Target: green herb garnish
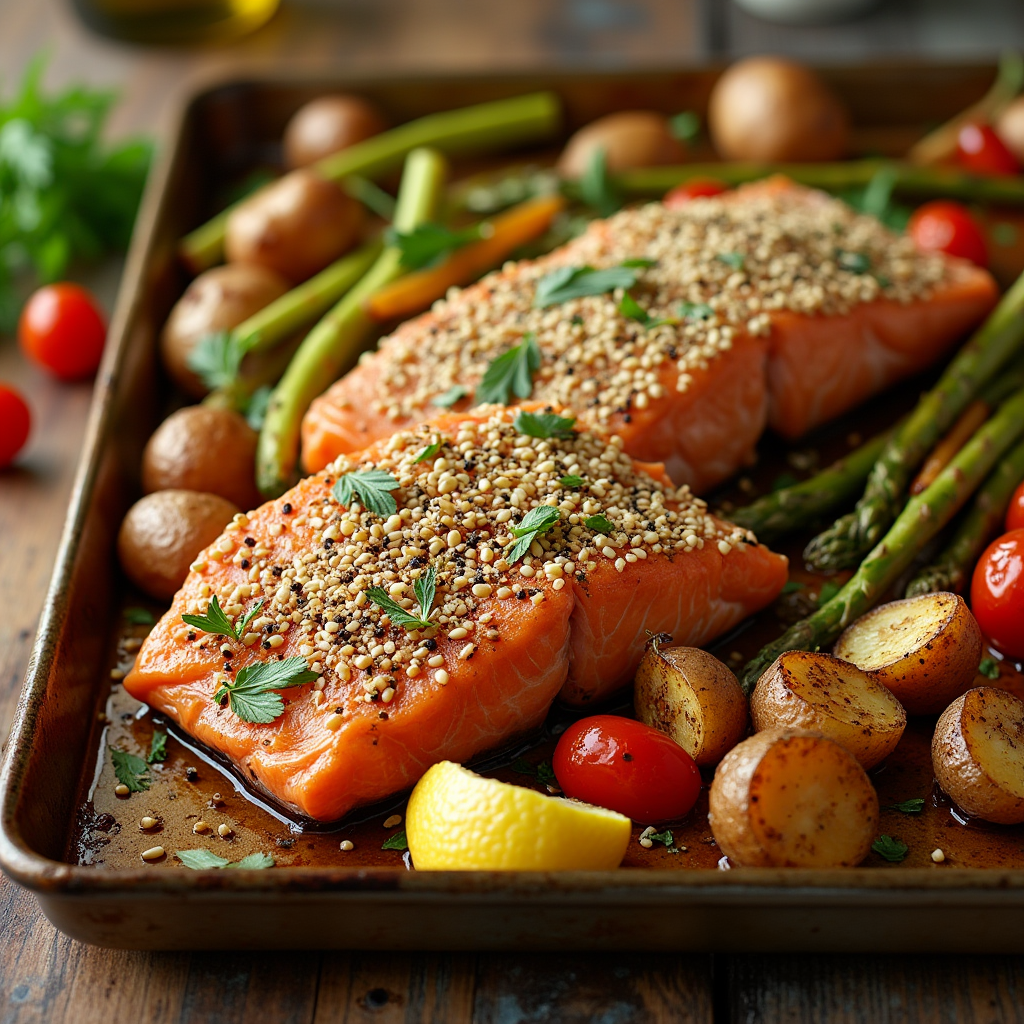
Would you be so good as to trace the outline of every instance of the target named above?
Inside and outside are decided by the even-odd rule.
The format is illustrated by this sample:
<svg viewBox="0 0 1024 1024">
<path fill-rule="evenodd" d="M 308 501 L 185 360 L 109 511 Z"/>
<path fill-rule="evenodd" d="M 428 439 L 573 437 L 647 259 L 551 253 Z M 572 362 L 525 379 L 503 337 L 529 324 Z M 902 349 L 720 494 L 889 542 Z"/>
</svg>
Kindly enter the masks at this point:
<svg viewBox="0 0 1024 1024">
<path fill-rule="evenodd" d="M 618 311 L 628 319 L 638 321 L 646 331 L 660 326 L 677 324 L 678 320 L 674 318 L 654 318 L 636 302 L 634 298 L 627 291 L 619 303 Z"/>
<path fill-rule="evenodd" d="M 275 866 L 275 861 L 273 857 L 265 853 L 259 852 L 248 855 L 237 862 L 231 862 L 227 859 L 219 856 L 208 850 L 200 848 L 193 850 L 176 851 L 175 856 L 187 867 L 194 870 L 215 869 L 222 869 L 227 868 L 248 870 L 269 868 Z"/>
<path fill-rule="evenodd" d="M 404 851 L 408 849 L 408 844 L 405 830 L 401 830 L 388 837 L 382 845 L 381 850 L 400 851 Z"/>
<path fill-rule="evenodd" d="M 188 354 L 186 360 L 188 367 L 199 376 L 205 386 L 211 390 L 229 386 L 236 380 L 244 357 L 247 350 L 231 332 L 222 331 L 202 336 Z"/>
<path fill-rule="evenodd" d="M 153 625 L 156 620 L 154 615 L 147 609 L 140 607 L 130 607 L 123 610 L 123 617 L 129 623 L 135 625 Z"/>
<path fill-rule="evenodd" d="M 672 831 L 667 829 L 660 833 L 652 833 L 647 835 L 647 838 L 653 841 L 661 842 L 666 847 L 670 847 L 674 845 L 674 839 Z"/>
<path fill-rule="evenodd" d="M 569 474 L 560 478 L 560 483 L 563 487 L 575 489 L 581 487 L 585 482 L 584 478 L 578 475 L 573 474 Z"/>
<path fill-rule="evenodd" d="M 283 699 L 277 690 L 303 685 L 319 678 L 318 674 L 308 669 L 304 658 L 295 657 L 276 662 L 258 662 L 241 668 L 234 681 L 225 680 L 213 695 L 214 702 L 221 703 L 226 697 L 230 708 L 242 721 L 259 724 L 269 724 L 282 714 L 284 709 Z"/>
<path fill-rule="evenodd" d="M 680 303 L 679 310 L 680 317 L 690 321 L 707 319 L 714 316 L 714 310 L 707 303 L 694 303 L 685 301 Z"/>
<path fill-rule="evenodd" d="M 265 421 L 273 389 L 269 386 L 264 385 L 256 389 L 245 404 L 244 415 L 249 425 L 253 430 L 260 431 Z"/>
<path fill-rule="evenodd" d="M 870 269 L 871 263 L 870 257 L 863 253 L 841 249 L 837 249 L 835 253 L 836 262 L 839 269 L 858 275 L 866 274 Z"/>
<path fill-rule="evenodd" d="M 432 404 L 437 407 L 442 408 L 450 408 L 464 397 L 469 394 L 469 390 L 465 385 L 457 384 L 451 387 L 441 394 L 436 396 L 432 400 Z"/>
<path fill-rule="evenodd" d="M 159 730 L 154 730 L 151 740 L 151 744 L 149 753 L 146 759 L 147 763 L 152 764 L 158 762 L 164 762 L 167 758 L 167 733 Z"/>
<path fill-rule="evenodd" d="M 442 225 L 430 223 L 420 224 L 408 233 L 400 233 L 391 228 L 384 233 L 386 242 L 400 251 L 400 265 L 411 270 L 423 268 L 440 262 L 454 251 L 486 236 L 489 226 L 485 223 L 455 231 Z"/>
<path fill-rule="evenodd" d="M 559 267 L 538 280 L 533 305 L 536 309 L 566 302 L 578 298 L 606 294 L 618 288 L 629 289 L 635 286 L 638 276 L 638 271 L 653 266 L 654 261 L 637 259 L 625 261 L 618 266 L 601 269 L 595 269 L 589 266 L 574 267 L 570 266 Z"/>
<path fill-rule="evenodd" d="M 391 622 L 408 630 L 418 630 L 430 628 L 433 624 L 429 617 L 434 602 L 436 581 L 436 568 L 432 565 L 414 581 L 414 593 L 419 606 L 417 615 L 411 614 L 398 604 L 380 587 L 369 588 L 366 592 L 368 598 L 389 616 Z"/>
<path fill-rule="evenodd" d="M 908 853 L 908 846 L 904 843 L 887 835 L 882 835 L 872 843 L 871 849 L 886 860 L 895 863 L 903 861 Z"/>
<path fill-rule="evenodd" d="M 513 347 L 491 362 L 476 390 L 475 398 L 478 404 L 490 403 L 508 405 L 512 394 L 524 399 L 529 397 L 532 391 L 533 375 L 540 366 L 541 358 L 534 333 L 527 332 L 518 346 Z"/>
<path fill-rule="evenodd" d="M 244 637 L 249 624 L 256 616 L 264 604 L 263 598 L 259 600 L 240 618 L 237 628 L 221 609 L 217 595 L 213 595 L 210 601 L 205 615 L 192 615 L 184 614 L 180 617 L 186 624 L 209 634 L 226 637 L 239 641 Z"/>
<path fill-rule="evenodd" d="M 792 487 L 800 481 L 793 473 L 785 472 L 775 478 L 772 484 L 772 491 L 777 492 Z"/>
<path fill-rule="evenodd" d="M 613 525 L 603 514 L 591 515 L 584 520 L 584 525 L 595 532 L 606 535 L 611 535 L 615 529 Z"/>
<path fill-rule="evenodd" d="M 608 170 L 606 150 L 602 147 L 598 147 L 593 152 L 579 180 L 579 195 L 583 203 L 593 208 L 602 217 L 607 217 L 619 210 L 622 205 L 622 197 L 611 178 Z"/>
<path fill-rule="evenodd" d="M 716 254 L 715 259 L 727 265 L 735 271 L 743 269 L 745 258 L 742 253 L 732 252 Z"/>
<path fill-rule="evenodd" d="M 783 594 L 787 594 L 806 589 L 806 584 L 795 580 L 787 580 L 780 593 Z"/>
<path fill-rule="evenodd" d="M 514 772 L 536 778 L 545 785 L 557 786 L 557 780 L 550 760 L 543 760 L 535 766 L 522 757 L 516 759 L 510 767 Z"/>
<path fill-rule="evenodd" d="M 996 680 L 1000 678 L 1000 671 L 999 664 L 992 657 L 987 657 L 982 659 L 978 667 L 978 672 L 982 675 L 991 680 Z"/>
<path fill-rule="evenodd" d="M 529 510 L 518 525 L 512 527 L 511 532 L 518 539 L 506 557 L 509 564 L 514 564 L 527 553 L 534 539 L 538 536 L 550 530 L 561 517 L 560 509 L 547 505 L 542 505 Z"/>
<path fill-rule="evenodd" d="M 685 111 L 669 118 L 669 129 L 671 134 L 681 142 L 692 142 L 700 135 L 701 123 L 699 115 L 692 111 Z"/>
<path fill-rule="evenodd" d="M 390 492 L 399 487 L 399 482 L 389 473 L 376 469 L 347 472 L 340 476 L 333 488 L 333 494 L 340 503 L 349 508 L 357 499 L 370 511 L 382 518 L 395 514 L 397 510 L 397 503 Z"/>
<path fill-rule="evenodd" d="M 150 788 L 149 767 L 144 759 L 133 754 L 109 747 L 112 764 L 118 781 L 128 787 L 131 792 L 143 792 Z"/>
<path fill-rule="evenodd" d="M 821 608 L 839 593 L 842 588 L 839 584 L 832 580 L 827 580 L 821 587 L 818 596 L 818 607 Z"/>
<path fill-rule="evenodd" d="M 889 806 L 887 809 L 895 810 L 905 814 L 918 814 L 923 811 L 926 801 L 922 798 L 911 798 Z"/>
<path fill-rule="evenodd" d="M 441 448 L 441 442 L 439 441 L 430 444 L 423 448 L 414 460 L 414 464 L 418 464 L 434 457 L 438 454 Z"/>
<path fill-rule="evenodd" d="M 513 425 L 522 434 L 537 438 L 548 439 L 553 437 L 562 438 L 572 437 L 574 433 L 573 428 L 576 418 L 562 417 L 552 413 L 532 413 L 521 410 L 515 418 Z"/>
</svg>

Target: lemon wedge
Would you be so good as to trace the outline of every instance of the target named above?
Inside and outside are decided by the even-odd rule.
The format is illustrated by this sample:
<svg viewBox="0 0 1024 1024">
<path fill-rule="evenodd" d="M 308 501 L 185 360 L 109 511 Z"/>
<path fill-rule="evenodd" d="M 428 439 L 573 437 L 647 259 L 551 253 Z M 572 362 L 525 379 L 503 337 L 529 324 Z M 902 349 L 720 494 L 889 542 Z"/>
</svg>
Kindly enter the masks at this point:
<svg viewBox="0 0 1024 1024">
<path fill-rule="evenodd" d="M 431 767 L 417 784 L 409 800 L 406 817 L 406 837 L 416 870 L 597 870 L 618 868 L 631 836 L 631 819 L 610 810 L 555 797 L 481 776 L 454 763 L 443 761 Z"/>
</svg>

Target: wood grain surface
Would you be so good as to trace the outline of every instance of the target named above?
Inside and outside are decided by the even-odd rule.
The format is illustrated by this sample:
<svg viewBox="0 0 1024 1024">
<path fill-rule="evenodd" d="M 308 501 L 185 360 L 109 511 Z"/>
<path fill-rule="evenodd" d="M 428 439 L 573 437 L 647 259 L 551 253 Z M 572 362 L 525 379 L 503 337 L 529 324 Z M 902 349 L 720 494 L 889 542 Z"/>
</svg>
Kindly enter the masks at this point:
<svg viewBox="0 0 1024 1024">
<path fill-rule="evenodd" d="M 1024 1021 L 1024 962 L 1019 958 L 752 956 L 317 953 L 259 954 L 154 954 L 103 950 L 74 943 L 51 928 L 29 896 L 3 879 L 0 893 L 0 1024 L 201 1024 L 270 1024 L 526 1022 L 681 1022 L 687 1024 L 958 1022 L 977 1024 Z M 199 50 L 137 49 L 89 35 L 59 0 L 0 0 L 0 71 L 8 89 L 36 51 L 50 52 L 49 83 L 83 80 L 122 90 L 112 131 L 161 135 L 177 100 L 194 82 L 242 70 L 298 65 L 305 70 L 380 68 L 382 59 L 399 69 L 509 68 L 594 62 L 666 64 L 764 48 L 813 52 L 814 59 L 881 49 L 946 53 L 961 37 L 966 55 L 989 54 L 1024 32 L 1015 0 L 982 0 L 970 5 L 939 2 L 932 22 L 921 4 L 895 2 L 852 29 L 781 30 L 767 27 L 718 0 L 325 0 L 287 3 L 267 28 L 231 48 Z M 13 381 L 28 395 L 35 417 L 34 437 L 18 468 L 0 474 L 0 727 L 5 735 L 15 705 L 62 527 L 90 397 L 88 385 L 58 386 L 24 363 L 11 339 L 0 339 L 0 379 Z M 118 267 L 109 265 L 88 278 L 110 308 Z M 974 17 L 965 35 L 961 13 L 969 9 Z M 894 43 L 893 26 L 906 38 Z"/>
</svg>

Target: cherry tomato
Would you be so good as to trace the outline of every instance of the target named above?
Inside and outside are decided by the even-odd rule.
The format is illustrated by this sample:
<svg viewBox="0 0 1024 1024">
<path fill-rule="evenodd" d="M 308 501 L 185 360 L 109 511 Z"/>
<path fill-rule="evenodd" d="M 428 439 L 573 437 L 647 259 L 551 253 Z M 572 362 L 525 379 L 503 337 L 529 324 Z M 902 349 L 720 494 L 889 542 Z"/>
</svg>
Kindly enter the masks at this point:
<svg viewBox="0 0 1024 1024">
<path fill-rule="evenodd" d="M 30 410 L 20 393 L 10 386 L 0 383 L 0 469 L 10 465 L 24 445 L 29 435 L 31 422 Z"/>
<path fill-rule="evenodd" d="M 663 199 L 664 207 L 671 209 L 678 209 L 684 206 L 692 200 L 698 198 L 715 196 L 727 191 L 728 186 L 720 180 L 708 178 L 695 178 L 677 185 L 666 194 Z"/>
<path fill-rule="evenodd" d="M 992 543 L 983 554 L 974 571 L 971 588 L 971 607 L 982 631 L 1001 652 L 1015 658 L 1024 658 L 1024 529 L 1016 529 L 1005 534 Z"/>
<path fill-rule="evenodd" d="M 1016 490 L 1011 499 L 1007 510 L 1005 522 L 1005 530 L 1010 531 L 1024 529 L 1024 482 Z"/>
<path fill-rule="evenodd" d="M 1016 159 L 994 130 L 989 125 L 972 123 L 961 128 L 958 137 L 958 161 L 965 168 L 975 173 L 993 175 L 1016 175 L 1020 169 Z"/>
<path fill-rule="evenodd" d="M 95 300 L 87 290 L 71 282 L 43 286 L 31 296 L 21 314 L 18 329 L 19 342 L 27 357 L 62 380 L 73 380 L 87 377 L 96 371 L 102 355 L 106 333 L 105 319 Z"/>
<path fill-rule="evenodd" d="M 640 722 L 614 715 L 598 715 L 581 720 L 568 728 L 559 740 L 553 756 L 553 768 L 559 785 L 568 796 L 616 811 L 644 824 L 676 819 L 687 813 L 696 802 L 701 786 L 700 773 L 692 757 L 667 735 Z"/>
<path fill-rule="evenodd" d="M 908 231 L 917 248 L 923 251 L 939 251 L 967 259 L 980 266 L 987 266 L 987 248 L 983 233 L 966 208 L 955 202 L 944 200 L 937 200 L 925 204 L 915 211 L 909 222 Z"/>
</svg>

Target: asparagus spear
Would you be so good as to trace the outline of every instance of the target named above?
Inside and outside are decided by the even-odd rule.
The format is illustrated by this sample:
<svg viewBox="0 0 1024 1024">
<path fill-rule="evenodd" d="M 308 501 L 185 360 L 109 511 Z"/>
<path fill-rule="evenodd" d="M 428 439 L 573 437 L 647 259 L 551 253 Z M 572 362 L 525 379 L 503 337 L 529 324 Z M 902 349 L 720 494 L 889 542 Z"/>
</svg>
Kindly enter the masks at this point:
<svg viewBox="0 0 1024 1024">
<path fill-rule="evenodd" d="M 864 482 L 891 435 L 892 431 L 886 431 L 873 438 L 811 478 L 762 497 L 747 506 L 729 513 L 727 518 L 738 525 L 754 532 L 762 542 L 768 542 L 809 525 L 853 498 Z"/>
<path fill-rule="evenodd" d="M 550 137 L 559 128 L 560 102 L 552 92 L 542 92 L 425 116 L 373 137 L 317 162 L 312 169 L 329 180 L 339 181 L 355 173 L 369 177 L 396 167 L 415 148 L 432 146 L 446 153 L 481 152 Z M 197 273 L 214 265 L 222 259 L 226 226 L 231 207 L 185 237 L 179 245 L 179 254 L 186 265 Z"/>
<path fill-rule="evenodd" d="M 921 399 L 913 412 L 891 439 L 869 475 L 865 491 L 854 511 L 842 517 L 830 528 L 812 540 L 803 554 L 808 563 L 818 569 L 834 570 L 854 566 L 877 542 L 899 511 L 912 473 L 964 409 L 1015 353 L 1024 338 L 1024 278 L 1023 274 L 1007 292 L 995 310 L 948 366 L 937 385 Z"/>
<path fill-rule="evenodd" d="M 1008 399 L 922 494 L 911 498 L 888 532 L 874 548 L 842 589 L 811 616 L 795 624 L 779 639 L 763 648 L 747 666 L 741 682 L 749 695 L 760 676 L 781 652 L 792 650 L 815 650 L 831 644 L 846 626 L 873 606 L 911 563 L 918 552 L 950 521 L 1000 458 L 1024 433 L 1024 389 Z"/>
<path fill-rule="evenodd" d="M 367 273 L 307 335 L 280 382 L 271 395 L 257 450 L 257 485 L 266 496 L 277 496 L 292 483 L 297 460 L 301 419 L 313 399 L 350 366 L 373 333 L 376 324 L 364 310 L 364 304 L 374 292 L 402 275 L 401 250 L 390 245 L 383 250 Z M 393 223 L 396 232 L 407 234 L 434 215 L 442 193 L 445 173 L 444 157 L 432 149 L 414 149 L 406 160 Z"/>
<path fill-rule="evenodd" d="M 923 167 L 897 160 L 870 159 L 843 163 L 771 164 L 740 162 L 709 163 L 645 168 L 614 175 L 613 182 L 625 196 L 660 196 L 682 182 L 696 178 L 713 178 L 734 186 L 776 174 L 783 174 L 798 183 L 832 192 L 866 187 L 881 170 L 891 173 L 893 191 L 898 194 L 920 197 L 940 197 L 1018 206 L 1024 204 L 1024 178 L 1017 176 L 982 176 L 969 174 L 954 168 Z"/>
<path fill-rule="evenodd" d="M 987 544 L 999 530 L 1009 501 L 1014 491 L 1024 478 L 1024 442 L 1011 450 L 987 479 L 975 497 L 969 510 L 946 547 L 931 564 L 922 569 L 906 588 L 906 596 L 911 597 L 938 591 L 961 592 L 967 584 L 974 565 Z"/>
</svg>

